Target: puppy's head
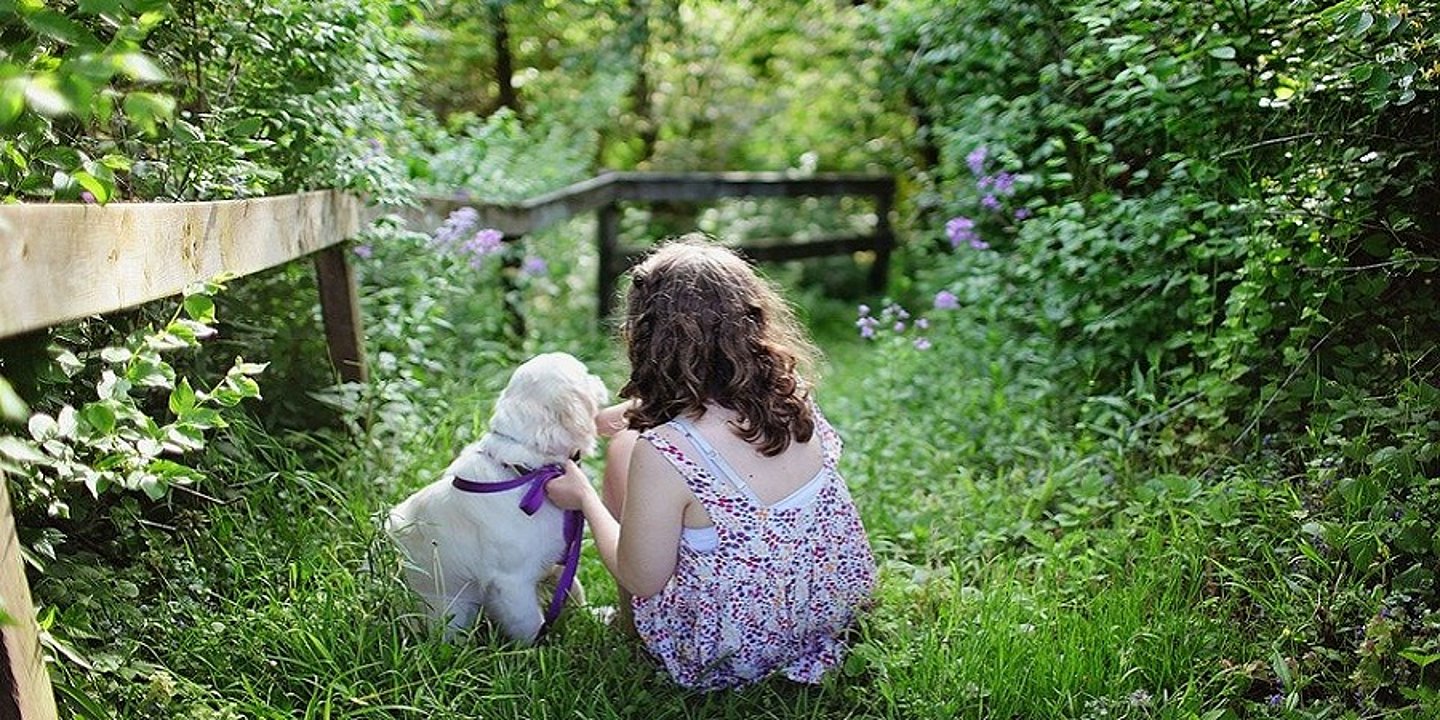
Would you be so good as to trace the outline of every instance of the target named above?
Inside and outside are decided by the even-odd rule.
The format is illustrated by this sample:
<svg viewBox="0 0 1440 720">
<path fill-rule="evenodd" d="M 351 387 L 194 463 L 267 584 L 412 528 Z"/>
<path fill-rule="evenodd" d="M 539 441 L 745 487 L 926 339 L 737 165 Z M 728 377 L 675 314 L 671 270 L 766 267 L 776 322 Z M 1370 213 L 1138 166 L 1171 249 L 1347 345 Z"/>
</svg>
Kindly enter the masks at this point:
<svg viewBox="0 0 1440 720">
<path fill-rule="evenodd" d="M 567 353 L 555 352 L 539 355 L 527 361 L 515 370 L 497 402 L 490 423 L 490 429 L 520 442 L 539 455 L 552 459 L 593 452 L 596 440 L 595 415 L 608 399 L 608 392 L 600 379 L 589 373 L 583 363 Z"/>
</svg>

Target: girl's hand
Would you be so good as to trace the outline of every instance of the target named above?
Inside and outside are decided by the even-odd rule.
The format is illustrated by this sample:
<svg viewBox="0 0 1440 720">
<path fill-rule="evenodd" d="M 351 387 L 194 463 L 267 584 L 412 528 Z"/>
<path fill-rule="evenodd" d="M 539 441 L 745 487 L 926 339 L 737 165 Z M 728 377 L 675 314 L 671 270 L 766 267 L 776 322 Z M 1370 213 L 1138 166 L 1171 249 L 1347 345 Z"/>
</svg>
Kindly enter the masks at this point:
<svg viewBox="0 0 1440 720">
<path fill-rule="evenodd" d="M 624 416 L 625 412 L 634 404 L 634 400 L 627 401 L 606 407 L 598 412 L 595 417 L 595 421 L 597 432 L 601 437 L 612 437 L 617 433 L 628 429 L 628 424 Z"/>
<path fill-rule="evenodd" d="M 567 460 L 564 465 L 565 474 L 552 480 L 546 486 L 546 494 L 550 501 L 563 510 L 580 510 L 587 497 L 596 493 L 584 471 L 572 461 Z"/>
</svg>

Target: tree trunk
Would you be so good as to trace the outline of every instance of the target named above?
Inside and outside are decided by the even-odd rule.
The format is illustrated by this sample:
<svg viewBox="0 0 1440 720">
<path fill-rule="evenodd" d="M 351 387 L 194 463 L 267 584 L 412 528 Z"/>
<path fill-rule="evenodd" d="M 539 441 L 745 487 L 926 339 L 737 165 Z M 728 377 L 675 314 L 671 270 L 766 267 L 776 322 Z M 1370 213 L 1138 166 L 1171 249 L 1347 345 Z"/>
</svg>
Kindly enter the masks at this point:
<svg viewBox="0 0 1440 720">
<path fill-rule="evenodd" d="M 496 59 L 495 68 L 498 92 L 498 107 L 508 108 L 518 114 L 520 110 L 519 99 L 512 83 L 514 71 L 506 9 L 509 3 L 491 3 L 490 7 L 493 31 L 494 48 Z"/>
<path fill-rule="evenodd" d="M 630 12 L 634 25 L 631 32 L 632 52 L 635 65 L 635 81 L 632 90 L 632 106 L 637 119 L 638 134 L 642 144 L 642 150 L 636 164 L 644 163 L 652 157 L 658 137 L 658 126 L 655 120 L 651 96 L 652 90 L 647 68 L 650 40 L 649 18 L 650 14 L 649 0 L 630 0 Z"/>
</svg>

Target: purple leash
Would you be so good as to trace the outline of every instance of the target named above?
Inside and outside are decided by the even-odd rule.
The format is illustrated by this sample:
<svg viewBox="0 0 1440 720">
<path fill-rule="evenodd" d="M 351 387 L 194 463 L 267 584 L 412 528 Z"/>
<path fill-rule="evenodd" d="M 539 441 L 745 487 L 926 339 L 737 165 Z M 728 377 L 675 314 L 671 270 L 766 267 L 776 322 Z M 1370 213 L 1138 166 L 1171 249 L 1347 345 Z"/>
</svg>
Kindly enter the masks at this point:
<svg viewBox="0 0 1440 720">
<path fill-rule="evenodd" d="M 558 465 L 545 465 L 507 481 L 484 483 L 465 479 L 457 476 L 452 479 L 452 485 L 460 491 L 483 494 L 498 493 L 529 485 L 519 504 L 520 509 L 528 515 L 534 515 L 545 502 L 545 487 L 552 480 L 564 474 L 564 469 Z M 563 514 L 563 534 L 565 542 L 564 567 L 547 610 L 540 634 L 544 634 L 558 617 L 577 573 L 582 544 L 584 519 L 582 512 L 578 510 L 565 510 Z"/>
</svg>

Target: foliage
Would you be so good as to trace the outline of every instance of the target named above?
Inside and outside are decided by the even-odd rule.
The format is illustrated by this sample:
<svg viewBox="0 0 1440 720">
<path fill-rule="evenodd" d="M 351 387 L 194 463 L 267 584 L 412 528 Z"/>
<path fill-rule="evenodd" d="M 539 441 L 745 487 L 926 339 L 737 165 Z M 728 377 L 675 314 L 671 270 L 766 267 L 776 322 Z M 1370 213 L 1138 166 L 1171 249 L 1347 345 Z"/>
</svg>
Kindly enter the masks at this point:
<svg viewBox="0 0 1440 720">
<path fill-rule="evenodd" d="M 89 517 L 104 506 L 95 502 L 119 490 L 140 492 L 153 501 L 166 497 L 172 487 L 189 485 L 203 479 L 205 471 L 185 460 L 205 448 L 210 432 L 227 426 L 227 419 L 243 399 L 260 397 L 254 378 L 266 365 L 238 359 L 214 384 L 198 386 L 175 369 L 165 356 L 200 346 L 200 341 L 216 334 L 213 295 L 223 287 L 215 282 L 193 285 L 164 326 L 140 328 L 115 345 L 71 349 L 63 339 L 51 346 L 53 366 L 44 369 L 51 387 L 26 422 L 29 436 L 0 435 L 0 473 L 12 484 L 17 512 L 34 527 L 43 523 L 30 513 L 39 512 L 61 519 Z M 48 531 L 31 547 L 53 559 L 62 534 Z M 81 388 L 98 399 L 86 401 Z"/>
<path fill-rule="evenodd" d="M 1247 691 L 1273 696 L 1292 711 L 1313 701 L 1368 708 L 1409 706 L 1436 691 L 1423 663 L 1435 643 L 1434 510 L 1437 347 L 1433 285 L 1440 267 L 1434 233 L 1437 75 L 1436 15 L 1432 8 L 1392 2 L 1299 3 L 1017 2 L 898 2 L 873 13 L 893 71 L 892 96 L 910 110 L 918 129 L 912 148 L 925 185 L 915 199 L 915 216 L 929 239 L 912 259 L 914 293 L 950 292 L 963 309 L 1008 331 L 1045 338 L 1045 373 L 1057 386 L 1079 388 L 1078 426 L 1139 462 L 1174 468 L 1174 485 L 1195 503 L 1193 522 L 1220 551 L 1211 561 L 1224 576 L 1210 591 L 1215 598 L 1242 600 L 1235 617 L 1272 644 L 1277 674 L 1257 673 Z M 1286 514 L 1238 511 L 1260 501 L 1287 508 Z M 1211 489 L 1187 478 L 1199 472 Z"/>
<path fill-rule="evenodd" d="M 95 1 L 72 4 L 65 13 L 38 2 L 0 2 L 0 127 L 6 134 L 0 141 L 0 196 L 9 199 L 22 196 L 77 200 L 86 192 L 90 201 L 105 203 L 117 194 L 117 176 L 131 171 L 134 160 L 111 140 L 85 138 L 86 127 L 113 133 L 120 139 L 130 135 L 153 135 L 174 116 L 175 100 L 167 94 L 153 89 L 169 77 L 141 47 L 154 28 L 165 20 L 169 12 L 168 2 Z"/>
<path fill-rule="evenodd" d="M 115 199 L 215 199 L 274 194 L 319 187 L 341 187 L 369 193 L 383 202 L 403 199 L 407 188 L 404 171 L 386 147 L 408 142 L 403 89 L 409 76 L 410 58 L 401 36 L 407 5 L 380 0 L 221 2 L 116 1 L 64 3 L 53 9 L 37 2 L 7 3 L 0 11 L 6 56 L 0 58 L 0 123 L 7 131 L 0 159 L 0 197 L 105 202 Z"/>
</svg>

